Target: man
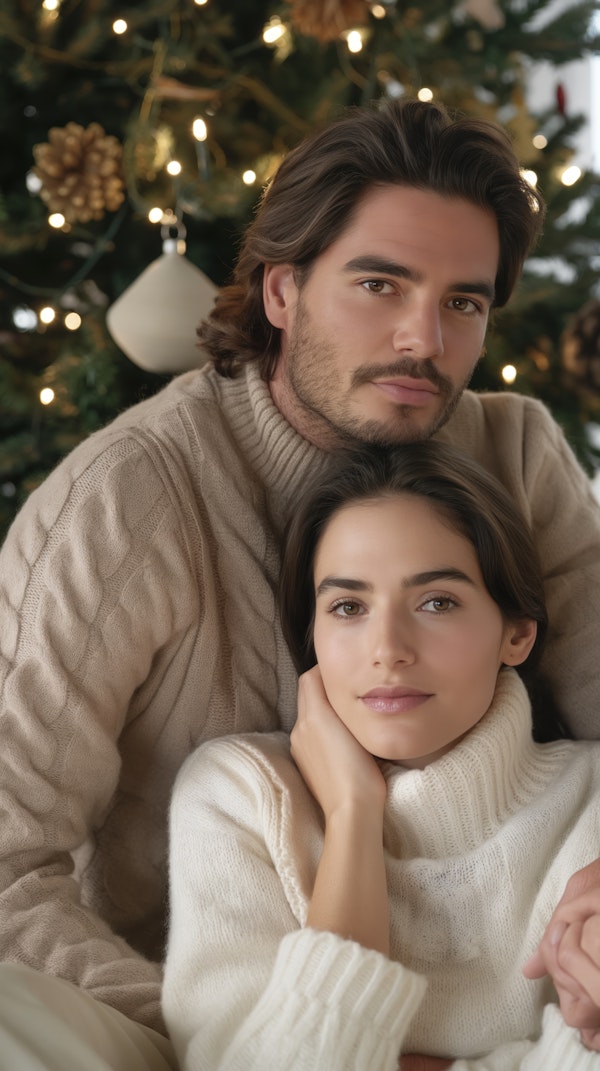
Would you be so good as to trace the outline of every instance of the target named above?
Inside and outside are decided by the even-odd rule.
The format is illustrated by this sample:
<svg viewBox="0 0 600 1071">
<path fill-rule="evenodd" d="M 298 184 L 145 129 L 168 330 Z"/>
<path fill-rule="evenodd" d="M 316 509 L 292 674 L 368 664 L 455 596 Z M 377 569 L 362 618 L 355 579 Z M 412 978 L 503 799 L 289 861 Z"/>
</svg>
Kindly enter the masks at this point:
<svg viewBox="0 0 600 1071">
<path fill-rule="evenodd" d="M 476 396 L 465 390 L 482 350 L 491 308 L 505 304 L 543 221 L 542 201 L 524 182 L 506 136 L 490 124 L 451 119 L 436 106 L 407 101 L 357 111 L 297 147 L 283 162 L 247 234 L 233 278 L 200 335 L 214 366 L 179 377 L 158 396 L 133 408 L 74 451 L 28 502 L 13 526 L 2 553 L 2 852 L 0 862 L 0 958 L 35 968 L 39 974 L 9 964 L 0 969 L 0 1005 L 13 1010 L 10 1040 L 0 1039 L 0 1065 L 17 1069 L 41 1024 L 48 1029 L 38 1067 L 165 1068 L 174 1063 L 159 1012 L 166 881 L 166 817 L 172 780 L 190 749 L 211 736 L 294 724 L 296 682 L 274 610 L 280 535 L 307 474 L 327 465 L 331 449 L 351 441 L 403 442 L 438 435 L 470 453 L 500 477 L 530 517 L 545 573 L 552 630 L 545 663 L 559 702 L 577 735 L 593 735 L 600 682 L 596 684 L 597 619 L 594 594 L 600 587 L 600 515 L 584 476 L 554 422 L 539 402 L 514 394 Z"/>
</svg>

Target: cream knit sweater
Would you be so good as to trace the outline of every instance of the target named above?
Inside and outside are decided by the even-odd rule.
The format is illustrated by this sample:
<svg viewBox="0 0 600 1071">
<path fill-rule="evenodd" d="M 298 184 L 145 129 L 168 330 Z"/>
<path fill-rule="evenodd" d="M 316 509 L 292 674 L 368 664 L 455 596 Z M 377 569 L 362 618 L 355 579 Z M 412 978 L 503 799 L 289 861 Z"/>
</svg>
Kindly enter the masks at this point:
<svg viewBox="0 0 600 1071">
<path fill-rule="evenodd" d="M 194 371 L 174 380 L 163 392 L 129 411 L 77 448 L 30 498 L 13 527 L 0 556 L 0 959 L 16 959 L 74 981 L 131 1017 L 161 1029 L 159 1000 L 166 892 L 166 834 L 168 801 L 176 772 L 195 745 L 219 734 L 292 727 L 297 682 L 276 619 L 274 599 L 282 528 L 308 475 L 327 464 L 327 457 L 296 434 L 273 405 L 267 388 L 252 366 L 236 380 L 225 380 L 211 371 Z M 546 410 L 534 400 L 506 393 L 478 396 L 467 392 L 443 434 L 498 474 L 530 516 L 544 564 L 551 613 L 558 626 L 548 648 L 548 668 L 580 735 L 598 733 L 600 622 L 600 516 L 585 477 Z"/>
<path fill-rule="evenodd" d="M 581 1046 L 577 1032 L 564 1026 L 549 983 L 525 981 L 520 967 L 535 948 L 570 873 L 597 857 L 600 825 L 600 743 L 533 744 L 527 695 L 514 669 L 500 672 L 494 703 L 480 724 L 451 752 L 422 771 L 385 766 L 388 793 L 384 822 L 384 847 L 390 903 L 390 959 L 328 933 L 304 928 L 324 835 L 320 811 L 290 758 L 287 734 L 254 734 L 208 743 L 188 759 L 176 781 L 171 814 L 171 929 L 165 970 L 164 1011 L 182 1068 L 192 1071 L 396 1071 L 400 1051 L 460 1058 L 454 1068 L 502 1071 L 599 1071 L 600 1057 Z"/>
</svg>

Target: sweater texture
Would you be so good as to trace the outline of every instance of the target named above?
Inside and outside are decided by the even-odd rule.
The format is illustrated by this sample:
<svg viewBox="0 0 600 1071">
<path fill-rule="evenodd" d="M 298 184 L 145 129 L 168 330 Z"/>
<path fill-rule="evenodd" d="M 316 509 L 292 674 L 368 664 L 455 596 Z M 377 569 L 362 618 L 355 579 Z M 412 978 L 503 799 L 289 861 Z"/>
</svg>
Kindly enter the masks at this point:
<svg viewBox="0 0 600 1071">
<path fill-rule="evenodd" d="M 297 434 L 277 410 L 254 365 L 233 381 L 207 368 L 176 377 L 161 393 L 129 410 L 75 449 L 23 506 L 0 552 L 0 775 L 2 816 L 0 842 L 0 958 L 20 961 L 80 985 L 134 1019 L 161 1030 L 160 987 L 165 928 L 168 803 L 174 779 L 186 756 L 201 742 L 222 734 L 292 728 L 296 706 L 296 677 L 276 619 L 275 595 L 282 530 L 309 475 L 326 467 L 328 457 Z M 596 595 L 600 587 L 600 514 L 586 477 L 547 411 L 536 400 L 507 393 L 480 395 L 466 392 L 440 437 L 465 450 L 501 478 L 530 519 L 542 559 L 553 631 L 549 638 L 546 663 L 556 691 L 579 736 L 598 736 L 600 619 Z"/>
<path fill-rule="evenodd" d="M 164 1011 L 182 1068 L 191 1071 L 396 1071 L 400 1051 L 458 1058 L 455 1068 L 562 1071 L 600 1068 L 600 1054 L 588 1052 L 562 1020 L 550 981 L 526 981 L 520 967 L 535 949 L 570 874 L 597 857 L 600 822 L 600 744 L 565 742 L 533 744 L 528 696 L 514 669 L 501 671 L 493 704 L 480 723 L 450 752 L 421 771 L 384 764 L 387 787 L 383 840 L 390 908 L 390 958 L 332 934 L 304 928 L 324 836 L 321 812 L 290 757 L 288 734 L 253 734 L 209 742 L 188 759 L 176 782 L 171 815 L 171 928 L 164 983 Z"/>
</svg>

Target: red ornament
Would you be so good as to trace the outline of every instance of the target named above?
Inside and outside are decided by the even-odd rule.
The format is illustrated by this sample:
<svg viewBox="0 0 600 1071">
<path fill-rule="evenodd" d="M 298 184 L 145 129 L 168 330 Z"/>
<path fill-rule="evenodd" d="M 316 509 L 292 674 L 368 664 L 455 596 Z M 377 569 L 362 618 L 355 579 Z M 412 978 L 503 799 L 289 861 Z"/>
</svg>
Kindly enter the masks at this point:
<svg viewBox="0 0 600 1071">
<path fill-rule="evenodd" d="M 562 83 L 557 83 L 556 88 L 556 103 L 559 114 L 564 117 L 566 114 L 566 96 L 565 89 Z"/>
</svg>

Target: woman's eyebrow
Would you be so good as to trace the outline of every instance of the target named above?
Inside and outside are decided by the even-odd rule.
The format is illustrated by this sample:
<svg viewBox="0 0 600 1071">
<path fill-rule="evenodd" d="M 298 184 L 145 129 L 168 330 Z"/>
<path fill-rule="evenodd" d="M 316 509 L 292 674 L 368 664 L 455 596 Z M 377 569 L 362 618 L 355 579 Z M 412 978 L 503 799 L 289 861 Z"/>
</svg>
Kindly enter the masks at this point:
<svg viewBox="0 0 600 1071">
<path fill-rule="evenodd" d="M 406 577 L 402 580 L 402 587 L 406 589 L 413 587 L 418 587 L 440 582 L 446 580 L 457 581 L 475 586 L 474 580 L 461 570 L 451 567 L 444 567 L 425 571 Z M 332 575 L 324 578 L 317 585 L 315 593 L 317 597 L 332 589 L 341 589 L 349 591 L 372 591 L 374 586 L 367 581 L 356 578 L 351 578 Z"/>
</svg>

